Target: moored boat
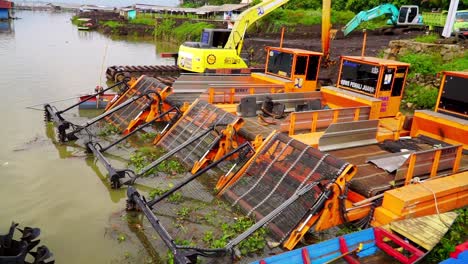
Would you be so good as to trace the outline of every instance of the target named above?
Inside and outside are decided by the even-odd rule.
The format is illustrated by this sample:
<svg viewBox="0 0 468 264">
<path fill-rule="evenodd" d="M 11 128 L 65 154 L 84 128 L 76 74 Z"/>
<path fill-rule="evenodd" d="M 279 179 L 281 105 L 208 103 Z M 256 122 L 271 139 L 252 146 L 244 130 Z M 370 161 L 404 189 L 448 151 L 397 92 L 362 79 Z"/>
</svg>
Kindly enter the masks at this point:
<svg viewBox="0 0 468 264">
<path fill-rule="evenodd" d="M 313 263 L 330 263 L 341 259 L 349 263 L 415 263 L 423 258 L 440 240 L 447 231 L 455 219 L 457 214 L 453 212 L 437 215 L 433 215 L 411 219 L 407 219 L 391 223 L 385 226 L 370 228 L 348 234 L 315 244 L 266 258 L 252 263 L 257 264 L 288 263 L 292 264 Z"/>
<path fill-rule="evenodd" d="M 91 95 L 86 95 L 80 96 L 79 101 L 79 102 L 83 102 L 79 105 L 79 109 L 105 109 L 109 102 L 111 102 L 116 96 L 116 94 L 103 94 L 98 96 L 91 98 L 86 101 L 85 100 Z"/>
</svg>

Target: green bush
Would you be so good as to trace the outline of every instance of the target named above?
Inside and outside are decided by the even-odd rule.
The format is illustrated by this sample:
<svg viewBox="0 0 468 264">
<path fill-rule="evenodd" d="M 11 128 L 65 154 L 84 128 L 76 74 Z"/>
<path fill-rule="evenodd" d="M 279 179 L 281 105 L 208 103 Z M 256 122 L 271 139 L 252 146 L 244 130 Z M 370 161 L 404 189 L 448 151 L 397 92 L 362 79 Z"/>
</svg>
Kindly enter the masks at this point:
<svg viewBox="0 0 468 264">
<path fill-rule="evenodd" d="M 468 208 L 456 210 L 456 212 L 459 214 L 455 221 L 449 230 L 437 245 L 433 249 L 428 255 L 425 260 L 430 263 L 438 263 L 448 258 L 450 253 L 454 250 L 456 246 L 468 240 Z"/>
<path fill-rule="evenodd" d="M 167 40 L 170 38 L 171 34 L 172 31 L 175 24 L 175 21 L 171 19 L 165 19 L 163 20 L 157 24 L 154 33 L 156 38 L 163 40 Z"/>
<path fill-rule="evenodd" d="M 134 19 L 128 21 L 132 24 L 140 24 L 144 25 L 153 26 L 155 25 L 155 19 L 147 17 L 137 17 Z"/>
<path fill-rule="evenodd" d="M 107 26 L 114 29 L 115 28 L 117 28 L 123 26 L 123 23 L 116 21 L 100 21 L 99 23 L 102 25 Z"/>
<path fill-rule="evenodd" d="M 408 76 L 411 78 L 417 73 L 425 75 L 436 75 L 440 70 L 439 66 L 443 64 L 442 57 L 438 54 L 414 53 L 407 53 L 399 57 L 399 61 L 406 62 L 411 64 L 409 74 Z"/>
<path fill-rule="evenodd" d="M 225 246 L 229 241 L 249 228 L 256 223 L 255 221 L 247 217 L 241 217 L 235 220 L 237 221 L 229 224 L 227 223 L 222 224 L 221 228 L 222 232 L 219 239 L 216 239 L 212 231 L 207 231 L 202 239 L 206 243 L 212 248 L 221 248 Z M 267 231 L 264 226 L 256 231 L 251 235 L 240 243 L 238 247 L 242 255 L 246 255 L 263 249 L 266 244 L 266 239 L 265 239 Z"/>
<path fill-rule="evenodd" d="M 214 25 L 204 22 L 192 23 L 194 22 L 184 22 L 184 23 L 174 29 L 172 33 L 174 37 L 178 42 L 182 42 L 190 40 L 191 41 L 200 41 L 200 37 L 203 29 L 206 28 L 214 28 Z"/>
<path fill-rule="evenodd" d="M 341 11 L 332 10 L 331 13 L 331 21 L 334 25 L 335 23 L 344 25 L 348 23 L 355 15 L 355 13 L 351 11 L 347 10 Z"/>
<path fill-rule="evenodd" d="M 406 86 L 404 97 L 405 102 L 413 104 L 412 108 L 417 109 L 433 109 L 436 103 L 438 94 L 438 89 L 427 87 L 421 86 L 414 84 L 410 84 Z"/>
<path fill-rule="evenodd" d="M 464 71 L 468 70 L 468 51 L 465 51 L 464 55 L 453 60 L 449 62 L 442 65 L 441 66 L 441 70 L 450 71 Z"/>
<path fill-rule="evenodd" d="M 439 39 L 439 35 L 435 34 L 430 34 L 426 35 L 421 35 L 414 38 L 414 41 L 425 43 L 435 43 L 436 40 Z"/>
<path fill-rule="evenodd" d="M 438 73 L 442 71 L 462 71 L 468 69 L 468 51 L 465 51 L 464 56 L 457 57 L 449 62 L 444 63 L 440 54 L 430 53 L 407 53 L 399 56 L 398 60 L 404 62 L 410 63 L 411 64 L 409 73 L 408 77 L 412 78 L 417 73 L 425 75 L 432 75 L 434 76 Z"/>
</svg>

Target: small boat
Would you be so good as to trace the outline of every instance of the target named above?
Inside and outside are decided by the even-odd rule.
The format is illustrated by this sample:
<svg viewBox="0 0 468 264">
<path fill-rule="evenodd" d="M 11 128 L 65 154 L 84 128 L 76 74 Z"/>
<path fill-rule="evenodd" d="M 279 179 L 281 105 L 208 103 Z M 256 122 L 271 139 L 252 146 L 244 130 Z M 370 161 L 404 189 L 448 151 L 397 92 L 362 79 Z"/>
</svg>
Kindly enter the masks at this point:
<svg viewBox="0 0 468 264">
<path fill-rule="evenodd" d="M 103 94 L 98 96 L 88 99 L 90 100 L 84 101 L 91 95 L 84 95 L 80 96 L 79 100 L 80 104 L 79 105 L 79 109 L 105 109 L 108 103 L 112 101 L 116 96 L 118 94 Z"/>
<path fill-rule="evenodd" d="M 355 264 L 360 263 L 403 263 L 408 264 L 415 263 L 420 260 L 437 244 L 447 231 L 454 221 L 457 216 L 455 212 L 450 212 L 439 215 L 433 215 L 411 219 L 407 219 L 393 222 L 386 226 L 370 228 L 345 235 L 315 244 L 266 258 L 252 263 L 253 264 L 261 264 L 284 263 L 292 264 L 329 263 L 340 260 Z"/>
<path fill-rule="evenodd" d="M 455 251 L 451 252 L 449 258 L 439 263 L 442 264 L 459 264 L 468 263 L 468 241 L 467 241 L 463 243 L 457 246 L 456 245 Z"/>
<path fill-rule="evenodd" d="M 92 19 L 90 18 L 79 18 L 78 20 L 77 18 L 78 24 L 77 26 L 78 30 L 88 30 L 92 28 L 94 26 L 92 22 L 91 24 Z"/>
</svg>

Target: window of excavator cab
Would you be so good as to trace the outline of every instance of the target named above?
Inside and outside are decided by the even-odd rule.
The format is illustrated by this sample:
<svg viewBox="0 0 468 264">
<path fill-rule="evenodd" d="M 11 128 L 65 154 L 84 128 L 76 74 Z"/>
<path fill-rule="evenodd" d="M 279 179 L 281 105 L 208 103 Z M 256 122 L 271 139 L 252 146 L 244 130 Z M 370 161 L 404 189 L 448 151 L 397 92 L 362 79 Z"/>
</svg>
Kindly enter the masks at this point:
<svg viewBox="0 0 468 264">
<path fill-rule="evenodd" d="M 269 55 L 267 71 L 269 73 L 285 77 L 290 77 L 291 75 L 291 71 L 293 59 L 293 54 L 287 53 L 282 52 L 274 50 L 270 50 Z"/>
<path fill-rule="evenodd" d="M 409 9 L 405 7 L 401 8 L 399 13 L 398 20 L 399 23 L 405 23 L 406 21 L 406 17 Z"/>
<path fill-rule="evenodd" d="M 227 41 L 229 37 L 230 33 L 230 31 L 214 31 L 213 34 L 213 41 L 212 46 L 215 47 L 219 48 L 223 48 Z"/>
<path fill-rule="evenodd" d="M 309 56 L 308 67 L 307 75 L 306 76 L 306 80 L 316 80 L 317 78 L 317 76 L 319 65 L 320 56 L 316 56 L 313 55 Z"/>
<path fill-rule="evenodd" d="M 401 96 L 402 96 L 402 93 L 404 85 L 405 77 L 407 69 L 407 67 L 398 67 L 396 72 L 391 95 L 392 97 Z"/>
<path fill-rule="evenodd" d="M 412 22 L 414 19 L 418 14 L 418 9 L 416 7 L 412 7 L 411 6 L 410 11 L 408 15 L 408 22 Z"/>
<path fill-rule="evenodd" d="M 298 56 L 296 57 L 295 74 L 298 75 L 305 75 L 307 66 L 307 56 Z"/>
<path fill-rule="evenodd" d="M 382 80 L 380 91 L 390 91 L 392 87 L 392 85 L 394 74 L 395 69 L 393 68 L 385 68 L 384 70 L 384 74 Z"/>
<path fill-rule="evenodd" d="M 366 93 L 371 95 L 375 95 L 377 88 L 377 84 L 380 70 L 378 66 L 343 60 L 341 76 L 340 75 L 339 86 L 350 88 L 350 89 Z"/>
<path fill-rule="evenodd" d="M 203 31 L 202 33 L 201 40 L 200 42 L 208 45 L 209 43 L 210 36 L 210 32 L 206 31 Z"/>
</svg>

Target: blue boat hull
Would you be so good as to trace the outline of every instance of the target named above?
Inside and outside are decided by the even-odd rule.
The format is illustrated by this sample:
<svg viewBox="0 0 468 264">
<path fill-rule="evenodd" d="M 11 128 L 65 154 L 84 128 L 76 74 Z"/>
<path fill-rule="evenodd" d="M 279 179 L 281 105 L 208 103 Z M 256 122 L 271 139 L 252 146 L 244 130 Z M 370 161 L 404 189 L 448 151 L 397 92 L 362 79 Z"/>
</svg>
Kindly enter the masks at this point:
<svg viewBox="0 0 468 264">
<path fill-rule="evenodd" d="M 344 254 L 340 250 L 339 238 L 335 238 L 319 243 L 304 247 L 308 252 L 310 258 L 310 262 L 316 264 L 325 263 Z M 361 258 L 373 255 L 380 249 L 376 246 L 374 232 L 373 228 L 369 228 L 364 230 L 345 235 L 343 236 L 345 240 L 349 250 L 355 250 L 361 242 L 363 245 L 362 249 L 357 255 Z M 279 263 L 304 264 L 302 248 L 298 249 L 287 252 L 266 258 L 262 260 L 268 264 Z M 251 264 L 260 264 L 262 261 L 256 261 Z"/>
</svg>

